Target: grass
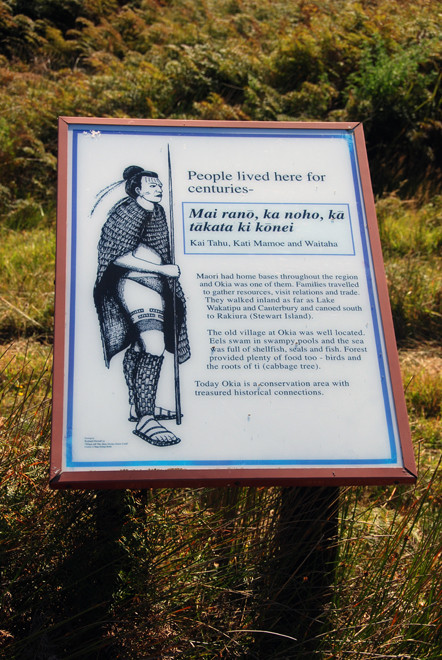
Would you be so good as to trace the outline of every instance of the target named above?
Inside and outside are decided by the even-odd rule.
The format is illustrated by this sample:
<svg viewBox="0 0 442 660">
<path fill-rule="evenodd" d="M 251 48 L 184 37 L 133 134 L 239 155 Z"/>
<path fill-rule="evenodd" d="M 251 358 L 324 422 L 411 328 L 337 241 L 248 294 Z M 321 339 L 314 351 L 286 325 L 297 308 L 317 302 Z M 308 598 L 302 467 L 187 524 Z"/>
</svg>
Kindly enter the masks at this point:
<svg viewBox="0 0 442 660">
<path fill-rule="evenodd" d="M 0 269 L 2 276 L 0 283 L 0 340 L 6 340 L 10 337 L 33 335 L 48 338 L 52 332 L 54 308 L 55 239 L 54 230 L 50 228 L 35 228 L 23 230 L 15 230 L 2 227 L 0 231 Z"/>
<path fill-rule="evenodd" d="M 416 347 L 413 349 L 402 351 L 401 356 L 401 362 L 406 398 L 409 411 L 414 416 L 421 417 L 427 420 L 440 416 L 442 412 L 442 358 L 439 347 L 436 343 Z"/>
<path fill-rule="evenodd" d="M 394 195 L 391 195 L 378 200 L 376 207 L 379 222 L 381 239 L 385 258 L 435 256 L 439 255 L 442 245 L 442 227 L 440 221 L 442 213 L 442 196 L 433 197 L 431 201 L 420 205 L 414 200 L 403 200 Z"/>
<path fill-rule="evenodd" d="M 439 656 L 441 578 L 442 492 L 438 462 L 441 448 L 442 355 L 437 341 L 441 324 L 440 226 L 441 198 L 420 205 L 391 196 L 377 201 L 379 220 L 407 403 L 420 476 L 416 487 L 321 489 L 239 488 L 166 489 L 155 491 L 53 492 L 48 489 L 54 252 L 53 229 L 5 223 L 1 231 L 0 339 L 4 340 L 0 355 L 0 564 L 2 568 L 0 610 L 0 654 L 15 660 L 56 657 L 71 658 L 231 658 L 304 658 L 343 659 L 390 658 L 436 660 Z"/>
<path fill-rule="evenodd" d="M 389 289 L 390 301 L 395 328 L 397 341 L 403 343 L 415 339 L 429 339 L 439 334 L 442 324 L 442 272 L 440 260 L 435 258 L 406 257 L 387 260 L 386 265 L 387 281 Z"/>
<path fill-rule="evenodd" d="M 440 454 L 441 355 L 436 344 L 419 344 L 401 351 L 400 356 L 414 439 L 421 474 L 417 486 L 337 489 L 211 488 L 124 492 L 52 492 L 47 488 L 50 423 L 50 346 L 32 339 L 21 340 L 2 351 L 0 366 L 3 414 L 0 468 L 0 541 L 2 566 L 0 620 L 0 650 L 7 658 L 165 658 L 264 658 L 406 658 L 436 660 L 439 654 L 441 577 L 442 497 L 438 458 Z"/>
<path fill-rule="evenodd" d="M 413 200 L 401 200 L 393 195 L 377 201 L 377 210 L 391 304 L 397 339 L 402 344 L 414 339 L 429 339 L 440 336 L 442 328 L 442 276 L 441 261 L 439 257 L 442 243 L 442 226 L 440 222 L 442 211 L 442 197 L 435 197 L 429 202 L 420 206 Z"/>
<path fill-rule="evenodd" d="M 442 630 L 438 606 L 442 592 L 442 581 L 440 573 L 440 561 L 442 530 L 442 517 L 440 505 L 440 490 L 437 485 L 438 473 L 429 471 L 420 478 L 426 486 L 413 490 L 390 489 L 366 506 L 361 506 L 362 492 L 354 493 L 344 500 L 342 511 L 343 519 L 339 561 L 336 574 L 336 588 L 331 609 L 332 632 L 325 641 L 325 658 L 351 658 L 437 658 L 440 651 L 438 639 Z"/>
</svg>

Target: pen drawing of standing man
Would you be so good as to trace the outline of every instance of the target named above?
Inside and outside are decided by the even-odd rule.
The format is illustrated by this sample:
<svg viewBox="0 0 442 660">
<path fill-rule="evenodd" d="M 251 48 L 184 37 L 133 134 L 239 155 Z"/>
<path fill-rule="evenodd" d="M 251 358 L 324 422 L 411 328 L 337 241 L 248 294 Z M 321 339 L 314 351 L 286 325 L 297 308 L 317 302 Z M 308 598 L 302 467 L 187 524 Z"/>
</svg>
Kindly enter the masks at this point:
<svg viewBox="0 0 442 660">
<path fill-rule="evenodd" d="M 175 360 L 183 364 L 190 356 L 186 322 L 186 309 L 184 296 L 179 280 L 180 268 L 171 262 L 169 234 L 165 212 L 160 203 L 162 199 L 162 185 L 156 173 L 133 165 L 123 171 L 123 180 L 108 187 L 101 198 L 117 186 L 124 183 L 126 196 L 112 207 L 102 228 L 98 248 L 98 268 L 94 291 L 94 299 L 99 320 L 106 367 L 115 355 L 124 350 L 123 370 L 129 393 L 130 421 L 136 422 L 134 433 L 150 444 L 158 446 L 176 445 L 181 440 L 158 420 L 175 419 L 179 413 L 156 407 L 155 399 L 165 350 L 175 354 Z"/>
</svg>

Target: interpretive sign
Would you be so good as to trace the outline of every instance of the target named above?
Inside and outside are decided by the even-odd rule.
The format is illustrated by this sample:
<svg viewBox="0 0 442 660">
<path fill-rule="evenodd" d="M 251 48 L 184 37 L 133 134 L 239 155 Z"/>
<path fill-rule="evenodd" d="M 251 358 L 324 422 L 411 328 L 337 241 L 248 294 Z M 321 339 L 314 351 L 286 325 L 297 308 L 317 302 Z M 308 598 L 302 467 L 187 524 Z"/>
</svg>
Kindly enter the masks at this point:
<svg viewBox="0 0 442 660">
<path fill-rule="evenodd" d="M 415 470 L 361 124 L 346 123 L 214 122 L 60 118 L 53 439 L 51 473 L 52 487 L 143 487 L 199 483 L 298 484 L 389 483 L 415 480 Z"/>
</svg>

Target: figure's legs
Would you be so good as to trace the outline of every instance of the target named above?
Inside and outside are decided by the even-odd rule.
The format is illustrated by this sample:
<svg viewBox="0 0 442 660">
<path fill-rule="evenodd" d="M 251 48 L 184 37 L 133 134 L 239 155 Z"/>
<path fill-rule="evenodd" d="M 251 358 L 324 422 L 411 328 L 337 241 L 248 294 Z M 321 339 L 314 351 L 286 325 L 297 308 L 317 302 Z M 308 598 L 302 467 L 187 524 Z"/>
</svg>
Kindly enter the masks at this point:
<svg viewBox="0 0 442 660">
<path fill-rule="evenodd" d="M 160 424 L 155 417 L 155 400 L 163 358 L 164 346 L 164 335 L 156 330 L 147 330 L 140 334 L 140 342 L 142 349 L 138 361 L 135 375 L 134 386 L 135 409 L 138 421 L 134 434 L 148 442 L 158 446 L 166 446 L 179 443 L 180 439 Z"/>
<path fill-rule="evenodd" d="M 163 309 L 164 305 L 162 297 L 158 292 L 143 286 L 131 280 L 126 280 L 121 284 L 120 291 L 121 297 L 139 334 L 137 345 L 133 345 L 127 349 L 123 362 L 123 368 L 129 391 L 129 402 L 131 406 L 131 416 L 133 420 L 138 422 L 134 433 L 149 443 L 159 446 L 166 446 L 176 444 L 181 441 L 173 433 L 158 423 L 155 414 L 155 400 L 163 359 L 163 354 L 165 349 L 163 327 Z"/>
<path fill-rule="evenodd" d="M 129 347 L 126 351 L 123 360 L 123 370 L 128 390 L 130 410 L 129 417 L 129 421 L 134 422 L 138 421 L 138 417 L 135 408 L 135 403 L 134 384 L 135 374 L 141 352 L 141 351 L 136 344 Z M 176 419 L 176 415 L 175 411 L 156 405 L 154 415 L 156 419 L 163 420 L 171 420 Z"/>
</svg>

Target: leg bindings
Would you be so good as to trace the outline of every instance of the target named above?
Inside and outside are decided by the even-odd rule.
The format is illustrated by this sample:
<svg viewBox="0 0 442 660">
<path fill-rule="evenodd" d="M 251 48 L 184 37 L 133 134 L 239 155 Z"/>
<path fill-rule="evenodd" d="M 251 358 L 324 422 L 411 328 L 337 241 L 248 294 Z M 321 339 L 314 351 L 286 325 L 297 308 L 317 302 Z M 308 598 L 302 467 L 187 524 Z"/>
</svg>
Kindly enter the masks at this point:
<svg viewBox="0 0 442 660">
<path fill-rule="evenodd" d="M 138 418 L 148 415 L 153 416 L 155 411 L 155 400 L 161 368 L 163 360 L 163 356 L 158 356 L 143 352 L 138 359 L 134 381 L 134 400 L 136 413 Z"/>
<path fill-rule="evenodd" d="M 135 377 L 139 359 L 143 353 L 136 349 L 134 345 L 131 345 L 126 351 L 123 360 L 123 371 L 128 389 L 128 395 L 130 408 L 129 419 L 130 422 L 137 422 L 139 418 L 136 413 L 135 402 Z M 165 408 L 156 406 L 154 414 L 155 418 L 161 420 L 171 420 L 176 419 L 176 412 Z"/>
<path fill-rule="evenodd" d="M 133 433 L 147 442 L 157 446 L 168 446 L 177 444 L 181 441 L 173 433 L 161 425 L 155 418 L 155 400 L 159 377 L 163 360 L 163 356 L 158 356 L 143 352 L 139 356 L 133 381 L 133 387 L 135 407 L 136 414 L 139 421 L 136 428 Z"/>
<path fill-rule="evenodd" d="M 138 418 L 134 415 L 135 403 L 134 383 L 136 371 L 141 352 L 136 350 L 134 346 L 130 346 L 126 351 L 123 360 L 123 370 L 129 394 L 129 398 L 130 412 L 129 421 L 137 421 Z"/>
</svg>

